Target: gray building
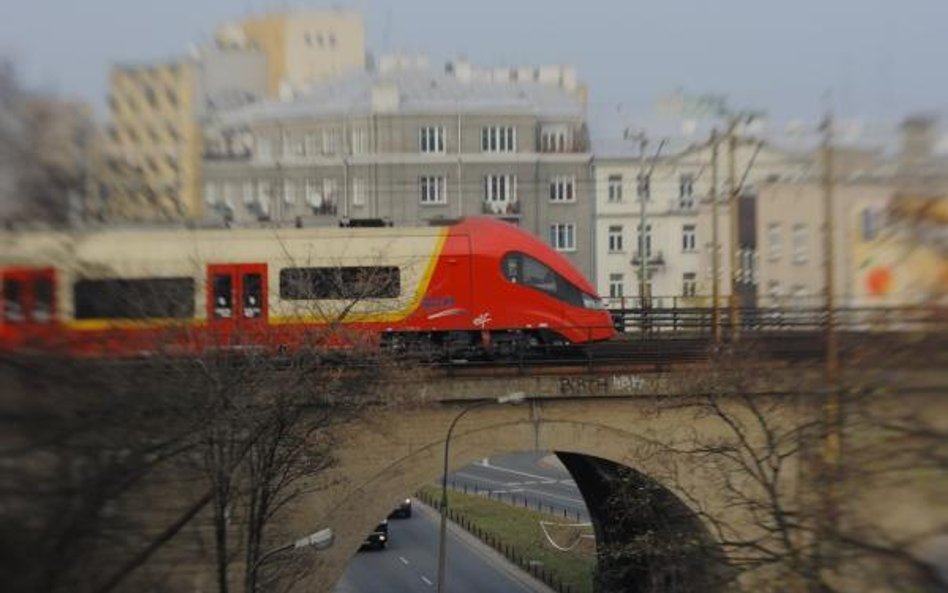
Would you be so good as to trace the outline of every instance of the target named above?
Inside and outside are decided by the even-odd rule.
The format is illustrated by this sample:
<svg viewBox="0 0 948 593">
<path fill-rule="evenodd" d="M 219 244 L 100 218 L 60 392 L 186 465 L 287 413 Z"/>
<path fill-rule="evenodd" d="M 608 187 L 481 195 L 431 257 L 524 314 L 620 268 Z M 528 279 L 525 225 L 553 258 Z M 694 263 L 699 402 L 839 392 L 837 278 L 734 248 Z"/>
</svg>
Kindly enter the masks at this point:
<svg viewBox="0 0 948 593">
<path fill-rule="evenodd" d="M 489 215 L 507 220 L 540 236 L 575 262 L 587 276 L 593 276 L 593 226 L 594 198 L 583 92 L 571 68 L 555 67 L 479 70 L 463 62 L 449 64 L 443 72 L 401 60 L 382 60 L 378 71 L 359 73 L 316 86 L 292 101 L 259 103 L 225 113 L 205 128 L 204 193 L 208 218 L 249 225 L 263 221 L 307 226 L 337 224 L 340 219 L 385 219 L 400 227 L 471 215 Z"/>
</svg>

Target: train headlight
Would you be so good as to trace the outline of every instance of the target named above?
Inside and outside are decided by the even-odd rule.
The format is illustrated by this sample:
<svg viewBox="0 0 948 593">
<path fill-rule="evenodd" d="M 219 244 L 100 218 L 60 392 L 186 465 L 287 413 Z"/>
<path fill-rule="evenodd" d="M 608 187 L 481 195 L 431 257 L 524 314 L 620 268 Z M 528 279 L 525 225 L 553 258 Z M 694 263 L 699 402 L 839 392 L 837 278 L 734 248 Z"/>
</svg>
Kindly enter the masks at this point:
<svg viewBox="0 0 948 593">
<path fill-rule="evenodd" d="M 606 307 L 602 300 L 599 299 L 584 293 L 582 294 L 583 304 L 584 308 L 591 309 L 601 310 L 605 310 Z"/>
</svg>

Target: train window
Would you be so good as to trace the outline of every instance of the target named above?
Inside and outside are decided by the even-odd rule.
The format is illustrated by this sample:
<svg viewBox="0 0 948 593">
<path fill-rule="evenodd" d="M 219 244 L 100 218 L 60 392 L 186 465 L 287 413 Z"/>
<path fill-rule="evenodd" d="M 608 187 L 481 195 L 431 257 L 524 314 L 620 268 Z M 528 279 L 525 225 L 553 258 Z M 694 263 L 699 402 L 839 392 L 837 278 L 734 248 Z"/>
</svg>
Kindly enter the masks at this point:
<svg viewBox="0 0 948 593">
<path fill-rule="evenodd" d="M 508 281 L 525 285 L 542 291 L 557 299 L 575 306 L 583 307 L 583 294 L 578 288 L 545 264 L 525 254 L 514 252 L 506 255 L 502 261 L 502 270 Z"/>
<path fill-rule="evenodd" d="M 397 298 L 400 294 L 400 272 L 399 267 L 363 266 L 359 267 L 283 268 L 280 273 L 280 294 L 282 299 L 293 300 L 386 298 Z"/>
<path fill-rule="evenodd" d="M 25 321 L 23 302 L 23 286 L 21 280 L 10 278 L 5 278 L 3 285 L 3 309 L 4 319 L 8 322 L 17 323 Z"/>
<path fill-rule="evenodd" d="M 49 278 L 36 278 L 33 285 L 34 291 L 34 297 L 32 313 L 33 321 L 40 323 L 47 323 L 52 320 L 54 307 L 54 289 L 52 280 Z"/>
<path fill-rule="evenodd" d="M 213 277 L 213 316 L 217 319 L 230 319 L 233 315 L 233 295 L 232 276 L 229 274 L 215 274 Z"/>
<path fill-rule="evenodd" d="M 157 318 L 184 318 L 193 317 L 195 306 L 195 283 L 193 278 L 187 277 L 170 278 L 117 279 L 99 280 L 78 280 L 73 287 L 76 319 L 134 319 Z"/>
<path fill-rule="evenodd" d="M 244 317 L 249 318 L 257 318 L 261 316 L 262 312 L 262 277 L 260 273 L 248 273 L 243 275 L 242 284 L 242 308 Z"/>
</svg>

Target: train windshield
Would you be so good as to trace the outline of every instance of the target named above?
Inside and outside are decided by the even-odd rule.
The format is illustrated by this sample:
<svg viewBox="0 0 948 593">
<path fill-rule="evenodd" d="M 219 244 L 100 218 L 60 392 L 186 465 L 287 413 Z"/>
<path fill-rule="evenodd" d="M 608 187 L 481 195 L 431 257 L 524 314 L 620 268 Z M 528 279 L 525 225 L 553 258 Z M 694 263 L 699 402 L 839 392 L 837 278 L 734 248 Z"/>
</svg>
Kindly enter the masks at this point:
<svg viewBox="0 0 948 593">
<path fill-rule="evenodd" d="M 588 303 L 596 300 L 585 294 L 577 287 L 545 264 L 525 254 L 517 252 L 513 252 L 506 255 L 502 261 L 502 271 L 506 279 L 511 282 L 525 285 L 542 291 L 557 299 L 574 306 L 591 308 Z"/>
</svg>

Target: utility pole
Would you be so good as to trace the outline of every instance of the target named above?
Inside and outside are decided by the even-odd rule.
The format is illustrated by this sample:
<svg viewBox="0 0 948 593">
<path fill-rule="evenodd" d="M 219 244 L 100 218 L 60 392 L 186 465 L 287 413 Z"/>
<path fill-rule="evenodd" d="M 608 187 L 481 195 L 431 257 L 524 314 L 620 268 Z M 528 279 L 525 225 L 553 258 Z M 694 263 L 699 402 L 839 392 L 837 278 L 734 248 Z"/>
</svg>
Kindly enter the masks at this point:
<svg viewBox="0 0 948 593">
<path fill-rule="evenodd" d="M 721 340 L 720 311 L 719 306 L 719 248 L 718 225 L 718 196 L 717 192 L 718 180 L 717 170 L 718 158 L 718 145 L 717 130 L 712 128 L 711 137 L 711 187 L 710 191 L 712 219 L 711 226 L 712 260 L 711 264 L 712 274 L 712 321 L 714 341 L 718 345 Z"/>
<path fill-rule="evenodd" d="M 835 247 L 834 240 L 835 218 L 833 203 L 833 185 L 832 112 L 827 114 L 823 127 L 823 179 L 824 201 L 824 250 L 825 254 L 824 271 L 826 318 L 826 370 L 827 380 L 834 384 L 838 371 L 838 345 L 836 329 L 836 308 L 834 291 L 835 277 L 834 269 L 835 259 Z"/>
<path fill-rule="evenodd" d="M 736 153 L 737 145 L 736 128 L 740 120 L 738 116 L 732 116 L 729 123 L 728 132 L 729 157 L 728 162 L 729 208 L 730 231 L 729 244 L 730 280 L 729 313 L 732 340 L 738 339 L 739 333 L 740 319 L 738 285 L 739 271 L 739 190 L 736 177 Z"/>
<path fill-rule="evenodd" d="M 645 244 L 645 240 L 647 209 L 646 204 L 650 191 L 650 183 L 646 172 L 644 159 L 645 151 L 648 141 L 644 134 L 638 135 L 639 145 L 639 170 L 637 182 L 637 195 L 640 207 L 640 212 L 638 240 L 639 270 L 639 283 L 640 311 L 642 315 L 642 327 L 643 331 L 646 317 L 646 301 L 648 296 L 646 287 L 647 275 L 647 262 Z"/>
</svg>

